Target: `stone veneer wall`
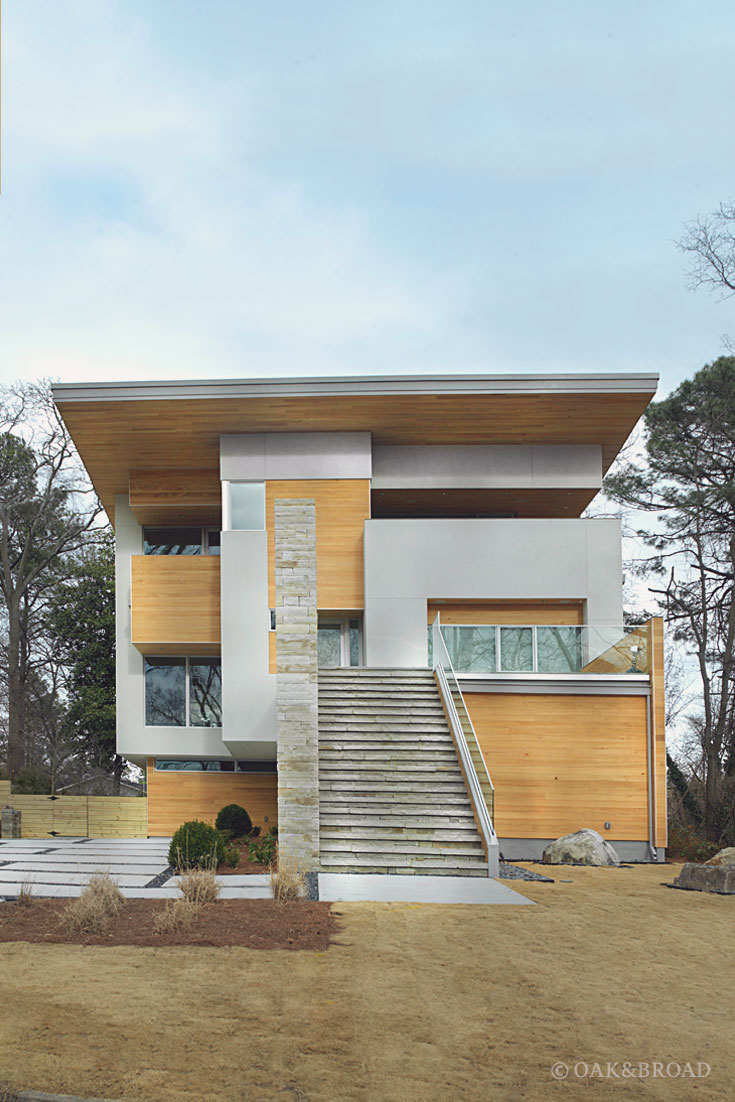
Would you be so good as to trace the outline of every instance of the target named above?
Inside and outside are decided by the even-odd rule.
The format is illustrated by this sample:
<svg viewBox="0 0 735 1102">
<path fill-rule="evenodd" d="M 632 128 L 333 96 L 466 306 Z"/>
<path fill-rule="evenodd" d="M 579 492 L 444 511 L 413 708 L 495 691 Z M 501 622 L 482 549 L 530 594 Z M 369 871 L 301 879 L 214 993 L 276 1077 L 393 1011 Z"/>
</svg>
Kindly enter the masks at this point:
<svg viewBox="0 0 735 1102">
<path fill-rule="evenodd" d="M 279 851 L 281 855 L 296 860 L 305 872 L 315 870 L 319 863 L 318 699 L 317 614 L 315 504 L 313 499 L 275 500 L 275 590 L 276 610 Z"/>
</svg>

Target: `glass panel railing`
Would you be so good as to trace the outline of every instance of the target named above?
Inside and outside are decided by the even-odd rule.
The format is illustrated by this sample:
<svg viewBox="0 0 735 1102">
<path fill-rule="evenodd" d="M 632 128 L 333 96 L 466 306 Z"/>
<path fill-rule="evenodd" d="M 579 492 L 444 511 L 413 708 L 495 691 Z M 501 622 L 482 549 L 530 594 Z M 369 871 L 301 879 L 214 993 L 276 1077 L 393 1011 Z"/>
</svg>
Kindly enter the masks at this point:
<svg viewBox="0 0 735 1102">
<path fill-rule="evenodd" d="M 491 875 L 497 875 L 498 845 L 494 830 L 494 788 L 467 708 L 464 700 L 437 616 L 432 626 L 433 666 L 469 787 L 474 810 L 483 835 Z"/>
<path fill-rule="evenodd" d="M 455 672 L 463 674 L 522 673 L 538 673 L 550 675 L 587 674 L 648 674 L 650 670 L 649 649 L 649 629 L 647 624 L 634 628 L 623 634 L 619 624 L 565 625 L 445 625 L 440 628 L 448 656 Z M 430 631 L 429 664 L 434 665 L 434 646 Z"/>
</svg>

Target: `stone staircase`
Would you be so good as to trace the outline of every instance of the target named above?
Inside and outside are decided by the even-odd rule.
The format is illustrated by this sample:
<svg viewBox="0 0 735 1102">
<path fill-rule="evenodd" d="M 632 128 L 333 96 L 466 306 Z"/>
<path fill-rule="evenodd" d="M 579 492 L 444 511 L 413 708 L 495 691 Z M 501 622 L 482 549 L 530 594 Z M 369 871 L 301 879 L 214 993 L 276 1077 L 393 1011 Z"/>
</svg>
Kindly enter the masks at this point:
<svg viewBox="0 0 735 1102">
<path fill-rule="evenodd" d="M 431 669 L 320 669 L 319 674 L 320 859 L 322 872 L 379 873 L 469 876 L 488 876 L 488 867 L 458 759 Z"/>
</svg>

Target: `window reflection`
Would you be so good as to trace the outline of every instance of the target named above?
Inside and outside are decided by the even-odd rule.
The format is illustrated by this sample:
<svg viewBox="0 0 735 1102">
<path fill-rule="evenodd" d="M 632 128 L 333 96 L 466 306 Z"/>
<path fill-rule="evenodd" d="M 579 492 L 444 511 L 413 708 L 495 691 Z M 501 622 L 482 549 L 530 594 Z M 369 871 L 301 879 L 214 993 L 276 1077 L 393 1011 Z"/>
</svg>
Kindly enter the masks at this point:
<svg viewBox="0 0 735 1102">
<path fill-rule="evenodd" d="M 501 670 L 505 672 L 533 672 L 533 629 L 529 627 L 500 627 Z"/>
<path fill-rule="evenodd" d="M 191 659 L 189 665 L 189 692 L 190 726 L 218 727 L 222 726 L 221 685 L 221 665 L 219 659 Z"/>
<path fill-rule="evenodd" d="M 155 528 L 145 527 L 144 532 L 144 554 L 149 555 L 200 555 L 202 551 L 202 534 L 200 528 L 174 527 L 163 527 Z"/>
<path fill-rule="evenodd" d="M 163 657 L 151 658 L 146 657 L 145 665 L 146 724 L 156 726 L 186 726 L 186 662 L 184 658 Z"/>
<path fill-rule="evenodd" d="M 222 727 L 222 691 L 221 662 L 219 658 L 145 657 L 145 703 L 146 725 L 156 726 Z"/>
</svg>

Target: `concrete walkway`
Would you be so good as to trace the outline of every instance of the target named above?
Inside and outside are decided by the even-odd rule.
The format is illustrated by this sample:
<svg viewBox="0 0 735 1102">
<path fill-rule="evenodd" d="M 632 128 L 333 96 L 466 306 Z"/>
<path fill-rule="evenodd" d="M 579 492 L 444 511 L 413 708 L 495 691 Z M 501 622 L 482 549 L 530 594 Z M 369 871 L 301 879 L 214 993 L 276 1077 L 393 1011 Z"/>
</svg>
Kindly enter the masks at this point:
<svg viewBox="0 0 735 1102">
<path fill-rule="evenodd" d="M 37 897 L 75 897 L 80 895 L 92 873 L 106 870 L 117 882 L 123 895 L 128 898 L 171 899 L 181 898 L 179 880 L 168 864 L 169 838 L 126 839 L 56 838 L 52 839 L 0 839 L 0 899 L 15 899 L 25 885 Z M 465 904 L 528 904 L 533 902 L 498 881 L 484 877 L 319 873 L 319 899 L 330 901 L 378 901 Z M 218 876 L 222 899 L 272 899 L 268 874 Z"/>
<path fill-rule="evenodd" d="M 534 902 L 494 879 L 480 877 L 405 875 L 353 874 L 319 873 L 319 899 L 333 901 L 414 902 L 452 904 L 503 904 L 528 905 Z"/>
<path fill-rule="evenodd" d="M 91 874 L 97 871 L 107 871 L 117 882 L 125 898 L 180 898 L 179 878 L 174 875 L 168 863 L 169 838 L 126 839 L 56 838 L 52 839 L 0 839 L 0 899 L 16 899 L 24 885 L 37 897 L 74 897 L 80 895 Z M 222 887 L 220 899 L 271 898 L 268 874 L 218 876 Z"/>
</svg>

